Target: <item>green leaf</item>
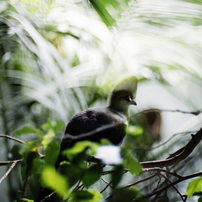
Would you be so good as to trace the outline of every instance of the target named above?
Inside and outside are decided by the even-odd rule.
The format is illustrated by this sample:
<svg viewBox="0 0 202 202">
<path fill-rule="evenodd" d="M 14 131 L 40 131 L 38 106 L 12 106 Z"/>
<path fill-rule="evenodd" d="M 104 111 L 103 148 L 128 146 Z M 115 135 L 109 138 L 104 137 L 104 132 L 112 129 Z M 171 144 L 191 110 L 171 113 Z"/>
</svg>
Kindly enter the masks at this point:
<svg viewBox="0 0 202 202">
<path fill-rule="evenodd" d="M 142 167 L 136 159 L 136 158 L 132 156 L 131 152 L 126 148 L 122 148 L 122 152 L 124 159 L 124 164 L 129 170 L 131 174 L 138 174 L 142 171 Z"/>
<path fill-rule="evenodd" d="M 67 198 L 69 196 L 69 192 L 68 185 L 66 178 L 62 176 L 62 175 L 57 172 L 56 171 L 54 167 L 48 166 L 47 167 L 46 166 L 42 172 L 41 177 L 41 182 L 44 187 L 47 187 L 55 191 L 56 191 L 56 193 L 62 197 Z"/>
<path fill-rule="evenodd" d="M 83 184 L 87 187 L 91 186 L 92 185 L 97 181 L 99 180 L 101 175 L 102 175 L 102 164 L 94 164 L 96 165 L 92 165 L 86 172 L 82 180 Z"/>
<path fill-rule="evenodd" d="M 101 194 L 97 191 L 93 190 L 89 191 L 84 190 L 80 191 L 82 190 L 78 190 L 72 193 L 72 194 L 74 201 L 79 202 L 98 202 L 102 199 Z"/>
<path fill-rule="evenodd" d="M 202 202 L 202 197 L 199 197 L 198 202 Z"/>
<path fill-rule="evenodd" d="M 52 140 L 55 136 L 55 134 L 53 130 L 49 130 L 47 134 L 43 136 L 43 139 L 41 143 L 44 145 L 45 149 L 46 149 L 46 148 L 51 141 L 51 138 Z"/>
<path fill-rule="evenodd" d="M 54 165 L 56 162 L 59 154 L 60 148 L 60 146 L 58 142 L 59 141 L 53 140 L 47 145 L 45 152 L 45 155 L 44 159 L 47 164 Z"/>
<path fill-rule="evenodd" d="M 52 129 L 54 132 L 63 130 L 65 126 L 65 125 L 62 121 L 58 121 L 50 119 L 46 122 L 48 123 L 43 124 L 42 127 L 43 129 L 48 130 Z"/>
<path fill-rule="evenodd" d="M 83 162 L 79 164 L 71 164 L 68 162 L 62 162 L 60 166 L 59 167 L 59 172 L 65 176 L 68 180 L 69 187 L 71 187 L 77 183 L 81 178 L 82 180 L 82 178 L 85 173 L 87 166 L 86 162 Z"/>
<path fill-rule="evenodd" d="M 198 178 L 193 180 L 189 182 L 188 187 L 186 192 L 188 197 L 192 196 L 195 192 L 200 192 L 202 188 L 202 177 L 200 177 Z"/>
<path fill-rule="evenodd" d="M 26 198 L 22 198 L 21 201 L 26 202 L 34 202 L 34 200 L 31 200 Z"/>
<path fill-rule="evenodd" d="M 122 178 L 124 169 L 123 165 L 117 165 L 113 167 L 115 168 L 114 169 L 112 175 L 112 184 L 115 189 L 116 187 Z"/>
<path fill-rule="evenodd" d="M 24 157 L 21 165 L 21 172 L 22 176 L 24 179 L 29 176 L 37 173 L 41 173 L 41 171 L 43 167 L 43 162 L 42 162 L 40 157 L 38 153 L 39 152 L 35 152 L 31 151 L 32 152 L 28 152 L 24 153 Z"/>
<path fill-rule="evenodd" d="M 140 135 L 143 133 L 143 129 L 142 128 L 138 126 L 128 125 L 126 128 L 126 133 L 129 135 L 135 136 Z"/>
<path fill-rule="evenodd" d="M 70 161 L 74 159 L 76 156 L 84 151 L 88 148 L 89 148 L 89 155 L 95 155 L 98 145 L 95 143 L 93 143 L 89 141 L 80 141 L 82 142 L 77 142 L 73 147 L 64 151 L 63 150 L 63 154 L 67 156 L 67 157 Z"/>
<path fill-rule="evenodd" d="M 18 129 L 14 131 L 14 135 L 19 136 L 17 135 L 22 135 L 35 134 L 40 137 L 42 137 L 44 134 L 42 131 L 31 126 L 28 125 L 20 129 Z"/>
<path fill-rule="evenodd" d="M 113 26 L 116 22 L 119 16 L 120 18 L 121 16 L 121 12 L 125 9 L 128 4 L 128 0 L 121 1 L 115 0 L 90 0 L 90 2 L 103 21 L 107 26 Z"/>
</svg>

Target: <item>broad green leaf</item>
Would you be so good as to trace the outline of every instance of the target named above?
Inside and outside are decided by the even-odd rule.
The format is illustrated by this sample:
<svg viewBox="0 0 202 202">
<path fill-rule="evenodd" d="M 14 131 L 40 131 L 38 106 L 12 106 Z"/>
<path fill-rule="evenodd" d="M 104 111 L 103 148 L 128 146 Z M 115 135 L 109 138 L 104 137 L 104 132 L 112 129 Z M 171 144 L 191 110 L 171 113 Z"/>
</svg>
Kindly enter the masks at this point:
<svg viewBox="0 0 202 202">
<path fill-rule="evenodd" d="M 87 166 L 86 162 L 83 162 L 79 164 L 71 164 L 68 162 L 62 162 L 59 167 L 59 172 L 65 176 L 68 180 L 69 187 L 71 187 L 77 183 L 81 178 L 82 180 L 83 175 L 84 175 L 87 168 Z"/>
<path fill-rule="evenodd" d="M 192 196 L 195 192 L 200 192 L 202 188 L 202 177 L 200 177 L 198 178 L 193 180 L 189 182 L 188 187 L 186 192 L 188 197 Z"/>
<path fill-rule="evenodd" d="M 44 134 L 42 131 L 31 126 L 28 125 L 20 129 L 18 129 L 14 131 L 14 135 L 19 136 L 17 135 L 22 135 L 35 134 L 40 137 L 42 137 Z"/>
<path fill-rule="evenodd" d="M 62 176 L 62 175 L 57 172 L 56 171 L 54 167 L 48 166 L 47 168 L 46 166 L 42 172 L 41 177 L 41 182 L 44 187 L 47 187 L 55 191 L 56 191 L 56 193 L 62 197 L 67 198 L 69 196 L 69 192 L 68 185 L 66 178 Z"/>
<path fill-rule="evenodd" d="M 101 175 L 102 175 L 102 165 L 100 164 L 94 164 L 96 165 L 92 165 L 86 172 L 82 180 L 83 184 L 87 187 L 88 187 L 92 185 L 97 181 L 99 180 Z"/>
<path fill-rule="evenodd" d="M 112 175 L 112 184 L 115 189 L 116 187 L 121 180 L 123 175 L 124 169 L 123 165 L 118 165 L 114 166 L 114 167 Z"/>
<path fill-rule="evenodd" d="M 72 193 L 72 194 L 74 201 L 79 202 L 98 202 L 102 199 L 101 195 L 98 191 L 92 190 L 91 191 L 81 190 L 83 191 L 79 190 Z"/>
<path fill-rule="evenodd" d="M 21 165 L 21 173 L 23 178 L 25 178 L 29 176 L 37 173 L 41 173 L 41 171 L 43 167 L 43 162 L 42 162 L 40 157 L 38 153 L 39 152 L 35 152 L 31 151 L 33 152 L 28 152 L 24 153 L 24 157 Z"/>
<path fill-rule="evenodd" d="M 198 202 L 202 202 L 202 198 L 201 196 L 198 200 Z"/>
<path fill-rule="evenodd" d="M 50 164 L 54 165 L 56 162 L 59 154 L 60 146 L 58 142 L 59 141 L 53 140 L 47 145 L 45 152 L 45 155 L 44 159 L 46 163 L 52 165 Z"/>
</svg>

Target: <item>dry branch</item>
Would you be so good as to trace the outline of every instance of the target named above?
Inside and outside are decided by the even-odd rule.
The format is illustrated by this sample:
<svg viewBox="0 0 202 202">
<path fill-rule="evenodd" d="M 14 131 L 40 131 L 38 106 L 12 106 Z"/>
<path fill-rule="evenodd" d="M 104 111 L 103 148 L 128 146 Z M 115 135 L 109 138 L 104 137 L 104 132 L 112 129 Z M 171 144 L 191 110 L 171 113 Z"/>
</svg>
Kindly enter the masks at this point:
<svg viewBox="0 0 202 202">
<path fill-rule="evenodd" d="M 170 166 L 179 162 L 186 158 L 186 157 L 190 155 L 190 154 L 199 143 L 201 141 L 202 137 L 202 127 L 196 134 L 192 134 L 192 139 L 184 146 L 175 152 L 169 155 L 166 159 L 162 160 L 154 161 L 141 162 L 140 164 L 144 167 L 142 168 L 150 168 L 159 167 L 161 168 Z"/>
</svg>

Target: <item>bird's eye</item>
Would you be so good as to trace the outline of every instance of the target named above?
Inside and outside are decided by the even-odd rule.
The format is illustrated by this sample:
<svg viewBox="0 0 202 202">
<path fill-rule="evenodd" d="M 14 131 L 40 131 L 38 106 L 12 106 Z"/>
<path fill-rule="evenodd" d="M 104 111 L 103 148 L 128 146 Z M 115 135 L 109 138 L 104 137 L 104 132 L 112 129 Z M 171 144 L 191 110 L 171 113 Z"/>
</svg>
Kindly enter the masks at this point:
<svg viewBox="0 0 202 202">
<path fill-rule="evenodd" d="M 123 97 L 125 100 L 130 101 L 130 95 L 129 94 L 125 94 Z"/>
</svg>

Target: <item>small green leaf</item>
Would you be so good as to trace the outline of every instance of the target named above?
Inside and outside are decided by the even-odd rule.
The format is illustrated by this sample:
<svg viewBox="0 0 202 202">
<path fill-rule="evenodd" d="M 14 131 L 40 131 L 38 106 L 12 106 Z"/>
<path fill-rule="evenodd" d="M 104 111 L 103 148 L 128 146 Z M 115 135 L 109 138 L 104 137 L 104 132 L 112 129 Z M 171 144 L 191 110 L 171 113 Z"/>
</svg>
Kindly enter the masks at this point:
<svg viewBox="0 0 202 202">
<path fill-rule="evenodd" d="M 137 136 L 143 134 L 143 129 L 141 127 L 137 126 L 128 125 L 126 128 L 126 132 L 128 135 Z"/>
<path fill-rule="evenodd" d="M 34 202 L 34 200 L 31 200 L 26 198 L 22 198 L 21 201 L 26 202 Z"/>
<path fill-rule="evenodd" d="M 189 182 L 188 187 L 186 192 L 188 197 L 192 196 L 195 192 L 200 192 L 202 188 L 202 177 L 200 177 L 198 178 L 193 180 Z"/>
<path fill-rule="evenodd" d="M 52 129 L 54 132 L 63 130 L 65 126 L 65 124 L 61 121 L 57 121 L 50 119 L 49 119 L 47 123 L 43 124 L 42 127 L 43 129 L 48 130 Z"/>
<path fill-rule="evenodd" d="M 71 161 L 76 156 L 80 153 L 87 149 L 88 148 L 90 148 L 90 152 L 89 155 L 95 155 L 97 148 L 98 147 L 96 143 L 93 143 L 89 141 L 80 141 L 82 142 L 77 142 L 72 148 L 68 149 L 63 152 L 64 155 L 67 155 L 67 158 Z"/>
<path fill-rule="evenodd" d="M 59 141 L 53 140 L 47 145 L 45 152 L 45 157 L 44 159 L 47 164 L 54 165 L 56 162 L 59 154 L 60 146 L 58 142 Z"/>
<path fill-rule="evenodd" d="M 69 195 L 69 191 L 67 182 L 66 178 L 62 176 L 62 175 L 57 172 L 56 171 L 54 167 L 48 166 L 49 167 L 45 167 L 41 175 L 41 182 L 44 187 L 47 187 L 55 191 L 56 191 L 56 193 L 62 197 L 67 198 Z"/>
<path fill-rule="evenodd" d="M 97 191 L 93 190 L 89 191 L 84 190 L 80 191 L 82 190 L 78 190 L 72 193 L 72 194 L 74 201 L 79 202 L 98 202 L 102 199 L 101 194 Z"/>
<path fill-rule="evenodd" d="M 198 202 L 202 202 L 202 198 L 201 196 L 198 200 Z"/>
<path fill-rule="evenodd" d="M 55 136 L 55 134 L 53 130 L 49 130 L 47 134 L 43 136 L 43 139 L 41 143 L 44 145 L 44 146 L 46 150 L 47 145 L 51 142 L 51 138 L 52 140 Z"/>
<path fill-rule="evenodd" d="M 96 165 L 92 165 L 86 172 L 82 180 L 83 184 L 87 187 L 88 187 L 92 185 L 97 181 L 99 180 L 102 173 L 102 164 L 94 164 Z"/>
<path fill-rule="evenodd" d="M 122 178 L 124 169 L 123 165 L 117 165 L 113 167 L 115 168 L 114 169 L 112 175 L 112 184 L 115 189 L 116 187 Z"/>
<path fill-rule="evenodd" d="M 142 171 L 142 167 L 136 159 L 136 158 L 132 156 L 131 152 L 126 148 L 122 148 L 122 153 L 124 157 L 124 164 L 129 170 L 131 174 L 138 174 Z"/>
<path fill-rule="evenodd" d="M 19 136 L 17 135 L 22 135 L 35 134 L 40 137 L 42 137 L 44 134 L 42 131 L 33 127 L 28 125 L 29 126 L 26 126 L 20 129 L 18 129 L 14 131 L 14 135 Z"/>
</svg>

